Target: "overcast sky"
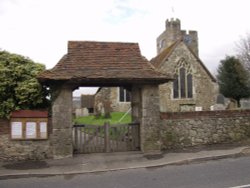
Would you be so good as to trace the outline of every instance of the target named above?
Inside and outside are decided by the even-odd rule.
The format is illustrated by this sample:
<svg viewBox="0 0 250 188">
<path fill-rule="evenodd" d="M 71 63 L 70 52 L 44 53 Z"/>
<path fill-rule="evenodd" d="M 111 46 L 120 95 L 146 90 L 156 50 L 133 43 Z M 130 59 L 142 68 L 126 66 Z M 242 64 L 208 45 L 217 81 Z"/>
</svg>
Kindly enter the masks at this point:
<svg viewBox="0 0 250 188">
<path fill-rule="evenodd" d="M 224 55 L 235 55 L 235 42 L 250 32 L 250 1 L 248 0 L 0 0 L 0 48 L 7 51 L 20 54 L 28 57 L 37 62 L 45 64 L 47 68 L 52 68 L 67 51 L 67 41 L 72 40 L 108 41 L 131 42 L 138 42 L 143 55 L 149 60 L 156 55 L 156 39 L 158 35 L 162 33 L 165 28 L 165 19 L 173 17 L 181 19 L 182 30 L 198 30 L 200 57 L 209 70 L 214 73 L 220 60 L 226 57 Z"/>
</svg>

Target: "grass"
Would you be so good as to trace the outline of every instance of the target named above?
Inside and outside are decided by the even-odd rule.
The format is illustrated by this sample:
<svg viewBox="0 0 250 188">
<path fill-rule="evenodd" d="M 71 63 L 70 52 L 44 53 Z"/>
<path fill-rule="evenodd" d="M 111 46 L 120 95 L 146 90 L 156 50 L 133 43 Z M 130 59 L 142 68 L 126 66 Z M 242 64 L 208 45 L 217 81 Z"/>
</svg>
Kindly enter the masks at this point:
<svg viewBox="0 0 250 188">
<path fill-rule="evenodd" d="M 75 124 L 79 124 L 96 125 L 104 125 L 105 122 L 110 122 L 111 125 L 116 124 L 124 124 L 131 123 L 131 116 L 132 115 L 128 114 L 119 122 L 119 120 L 126 114 L 123 112 L 112 112 L 111 114 L 111 118 L 104 118 L 103 116 L 98 118 L 92 115 L 91 116 L 81 117 L 76 118 L 74 121 Z"/>
</svg>

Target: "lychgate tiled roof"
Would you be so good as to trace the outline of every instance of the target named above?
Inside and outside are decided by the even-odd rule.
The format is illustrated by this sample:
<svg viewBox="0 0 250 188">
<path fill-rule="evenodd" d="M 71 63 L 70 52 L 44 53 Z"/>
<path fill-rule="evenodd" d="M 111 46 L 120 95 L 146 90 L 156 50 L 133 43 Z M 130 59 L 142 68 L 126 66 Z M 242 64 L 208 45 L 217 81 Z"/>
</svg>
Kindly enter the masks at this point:
<svg viewBox="0 0 250 188">
<path fill-rule="evenodd" d="M 168 81 L 172 77 L 159 72 L 141 55 L 139 47 L 137 43 L 106 42 L 80 41 L 69 41 L 68 46 L 68 52 L 59 62 L 55 67 L 40 74 L 37 78 L 41 81 L 65 80 L 75 82 L 87 83 L 102 82 L 102 83 L 109 82 L 126 82 L 133 83 L 133 81 L 142 82 L 155 82 L 162 83 Z"/>
</svg>

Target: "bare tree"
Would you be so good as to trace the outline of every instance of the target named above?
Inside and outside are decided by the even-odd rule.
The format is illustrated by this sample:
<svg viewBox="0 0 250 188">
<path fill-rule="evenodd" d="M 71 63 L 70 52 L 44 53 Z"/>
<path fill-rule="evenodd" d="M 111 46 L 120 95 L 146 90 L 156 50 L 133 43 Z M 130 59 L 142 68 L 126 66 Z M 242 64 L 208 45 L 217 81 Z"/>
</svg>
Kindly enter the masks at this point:
<svg viewBox="0 0 250 188">
<path fill-rule="evenodd" d="M 237 56 L 238 60 L 239 58 L 240 60 L 247 70 L 250 71 L 250 33 L 247 33 L 245 36 L 241 37 L 239 41 L 236 44 L 236 49 L 238 53 Z"/>
</svg>

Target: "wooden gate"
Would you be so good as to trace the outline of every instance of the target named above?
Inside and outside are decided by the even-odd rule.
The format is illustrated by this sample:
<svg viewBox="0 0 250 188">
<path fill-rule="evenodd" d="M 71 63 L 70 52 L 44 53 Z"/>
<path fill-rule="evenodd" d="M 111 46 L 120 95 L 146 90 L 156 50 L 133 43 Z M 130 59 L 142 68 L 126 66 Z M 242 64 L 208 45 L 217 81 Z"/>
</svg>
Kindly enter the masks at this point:
<svg viewBox="0 0 250 188">
<path fill-rule="evenodd" d="M 107 152 L 130 151 L 135 151 L 140 149 L 139 142 L 139 123 L 122 124 L 114 125 L 109 125 L 109 123 L 105 123 L 103 126 L 97 125 L 73 125 L 73 147 L 75 153 L 94 153 Z"/>
</svg>

